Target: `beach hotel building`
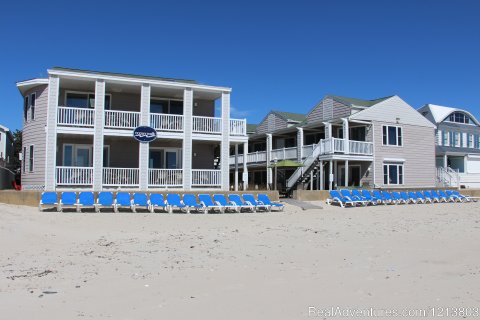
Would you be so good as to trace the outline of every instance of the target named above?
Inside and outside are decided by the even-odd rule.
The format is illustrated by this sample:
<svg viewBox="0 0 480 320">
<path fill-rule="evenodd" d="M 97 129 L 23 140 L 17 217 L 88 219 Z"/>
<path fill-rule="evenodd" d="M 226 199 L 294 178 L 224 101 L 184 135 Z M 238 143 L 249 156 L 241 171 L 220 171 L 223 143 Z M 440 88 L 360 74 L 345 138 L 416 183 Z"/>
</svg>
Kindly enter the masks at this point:
<svg viewBox="0 0 480 320">
<path fill-rule="evenodd" d="M 324 98 L 306 115 L 274 111 L 270 112 L 256 128 L 250 127 L 253 132 L 249 136 L 248 153 L 231 151 L 230 162 L 232 178 L 241 175 L 243 167 L 247 164 L 250 187 L 267 188 L 276 188 L 287 193 L 295 189 L 328 190 L 344 186 L 370 188 L 423 188 L 436 186 L 435 150 L 435 125 L 423 116 L 399 97 L 393 96 L 372 100 L 365 100 L 329 95 Z M 275 167 L 281 160 L 293 160 L 303 165 L 299 168 Z M 273 176 L 276 170 L 278 177 Z"/>
<path fill-rule="evenodd" d="M 230 119 L 230 88 L 204 85 L 195 81 L 61 68 L 48 69 L 48 77 L 17 82 L 17 86 L 24 98 L 23 115 L 23 142 L 22 185 L 24 189 L 38 189 L 51 190 L 76 188 L 98 190 L 113 188 L 154 189 L 176 188 L 184 190 L 207 189 L 229 190 L 229 155 L 230 145 L 242 145 L 246 151 L 248 142 L 246 119 Z"/>
<path fill-rule="evenodd" d="M 421 114 L 437 126 L 436 133 L 436 155 L 437 175 L 440 183 L 446 186 L 451 186 L 465 188 L 476 188 L 480 187 L 480 122 L 469 112 L 462 109 L 448 107 L 431 104 L 427 104 L 418 110 Z"/>
</svg>

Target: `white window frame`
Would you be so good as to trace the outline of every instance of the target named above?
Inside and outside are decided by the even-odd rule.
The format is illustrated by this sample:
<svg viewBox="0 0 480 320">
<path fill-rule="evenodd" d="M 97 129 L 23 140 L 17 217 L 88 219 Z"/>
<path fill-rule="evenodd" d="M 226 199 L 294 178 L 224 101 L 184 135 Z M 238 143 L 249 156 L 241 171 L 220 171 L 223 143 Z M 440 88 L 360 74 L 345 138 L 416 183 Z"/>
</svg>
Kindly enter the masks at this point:
<svg viewBox="0 0 480 320">
<path fill-rule="evenodd" d="M 166 157 L 166 153 L 169 152 L 175 152 L 176 154 L 176 166 L 177 168 L 175 169 L 182 169 L 182 156 L 183 158 L 182 148 L 162 147 L 151 147 L 150 150 L 161 151 L 163 151 L 163 159 L 164 166 L 166 166 L 167 161 Z M 165 167 L 165 168 L 161 168 L 164 169 L 169 169 Z"/>
<path fill-rule="evenodd" d="M 467 114 L 464 112 L 458 111 L 454 111 L 456 112 L 453 112 L 445 118 L 444 122 L 453 123 L 458 124 L 471 125 L 475 126 L 476 125 L 472 117 Z M 468 123 L 464 122 L 451 121 L 450 118 L 451 116 L 455 116 L 453 115 L 457 113 L 459 113 L 464 115 L 464 119 L 469 119 L 469 121 Z"/>
<path fill-rule="evenodd" d="M 86 94 L 87 96 L 87 99 L 89 99 L 88 96 L 91 94 L 95 95 L 95 92 L 80 91 L 70 90 L 65 90 L 64 95 L 64 106 L 67 107 L 67 95 L 68 93 L 81 94 Z M 105 93 L 105 96 L 109 96 L 110 98 L 110 104 L 109 109 L 104 108 L 106 109 L 104 110 L 112 110 L 112 94 L 108 93 Z M 88 107 L 85 109 L 96 109 L 94 108 L 88 108 Z M 76 107 L 71 107 L 74 108 Z"/>
<path fill-rule="evenodd" d="M 405 163 L 403 162 L 384 162 L 382 168 L 383 184 L 386 185 L 405 185 Z M 402 183 L 390 183 L 389 179 L 390 175 L 390 166 L 397 166 L 397 182 L 400 182 L 400 171 L 398 167 L 402 166 Z M 387 166 L 387 183 L 385 183 L 385 166 Z"/>
<path fill-rule="evenodd" d="M 24 115 L 23 113 L 24 118 L 24 122 L 27 123 L 29 118 L 29 106 L 30 96 L 28 95 L 27 94 L 24 98 Z"/>
<path fill-rule="evenodd" d="M 23 173 L 26 173 L 26 170 L 27 148 L 26 146 L 23 146 L 22 164 Z"/>
<path fill-rule="evenodd" d="M 28 151 L 29 149 L 28 156 L 29 154 L 28 161 L 28 171 L 29 173 L 33 173 L 34 171 L 34 158 L 35 146 L 36 145 L 32 144 L 30 145 Z"/>
<path fill-rule="evenodd" d="M 473 139 L 474 141 L 474 135 L 470 133 L 467 133 L 467 147 L 469 148 L 473 148 L 474 146 Z"/>
<path fill-rule="evenodd" d="M 76 152 L 78 147 L 82 148 L 89 147 L 90 150 L 89 161 L 92 167 L 93 167 L 93 145 L 85 144 L 64 143 L 62 149 L 62 166 L 65 166 L 65 149 L 68 145 L 72 147 L 72 163 L 71 167 L 75 167 L 77 152 Z M 105 145 L 102 147 L 107 149 L 107 154 L 108 160 L 106 168 L 107 167 L 109 167 L 110 163 L 110 145 Z M 102 165 L 104 168 L 103 164 L 102 162 Z"/>
<path fill-rule="evenodd" d="M 404 131 L 402 126 L 390 125 L 382 125 L 382 144 L 383 146 L 394 147 L 400 147 L 400 148 L 404 146 Z M 388 128 L 390 127 L 395 127 L 396 129 L 396 144 L 394 145 L 388 143 L 389 141 L 389 132 Z M 386 131 L 386 140 L 387 144 L 385 144 L 383 139 L 384 135 L 383 134 L 384 128 L 387 128 Z M 398 144 L 399 140 L 399 128 L 401 132 L 400 137 L 400 139 L 401 145 Z"/>
<path fill-rule="evenodd" d="M 34 92 L 30 94 L 30 103 L 29 101 L 30 107 L 29 106 L 30 111 L 30 115 L 29 119 L 30 121 L 34 121 L 35 120 L 35 116 L 36 100 L 36 92 Z"/>
</svg>

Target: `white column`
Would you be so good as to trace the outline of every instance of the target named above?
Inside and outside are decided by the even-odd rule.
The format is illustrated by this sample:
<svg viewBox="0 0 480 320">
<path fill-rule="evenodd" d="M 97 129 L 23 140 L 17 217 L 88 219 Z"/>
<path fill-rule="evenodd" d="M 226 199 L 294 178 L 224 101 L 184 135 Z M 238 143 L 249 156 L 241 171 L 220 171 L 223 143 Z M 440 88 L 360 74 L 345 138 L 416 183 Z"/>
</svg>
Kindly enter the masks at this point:
<svg viewBox="0 0 480 320">
<path fill-rule="evenodd" d="M 238 175 L 238 145 L 239 144 L 235 143 L 235 148 L 234 146 L 235 154 L 235 160 L 234 177 L 234 190 L 237 191 L 238 191 L 238 180 L 239 182 Z"/>
<path fill-rule="evenodd" d="M 441 130 L 437 130 L 437 145 L 442 145 L 442 132 Z"/>
<path fill-rule="evenodd" d="M 243 189 L 244 191 L 248 189 L 248 171 L 247 164 L 248 146 L 248 141 L 243 143 L 243 173 L 242 177 L 243 185 Z"/>
<path fill-rule="evenodd" d="M 343 126 L 343 130 L 344 148 L 344 152 L 345 154 L 349 154 L 349 126 L 348 119 L 344 118 L 342 118 Z"/>
<path fill-rule="evenodd" d="M 331 159 L 329 162 L 329 175 L 328 179 L 329 183 L 329 190 L 332 190 L 333 188 L 333 162 Z"/>
<path fill-rule="evenodd" d="M 48 93 L 47 117 L 46 134 L 46 139 L 45 180 L 45 191 L 54 191 L 56 187 L 56 172 L 57 136 L 56 132 L 57 122 L 57 113 L 60 82 L 59 76 L 49 76 Z M 24 158 L 23 161 L 26 161 L 24 154 Z"/>
<path fill-rule="evenodd" d="M 448 159 L 446 153 L 443 158 L 443 165 L 445 169 L 448 167 Z"/>
<path fill-rule="evenodd" d="M 300 162 L 302 161 L 303 157 L 303 149 L 304 141 L 303 128 L 299 127 L 297 129 L 297 161 Z"/>
<path fill-rule="evenodd" d="M 149 143 L 139 143 L 139 182 L 141 190 L 148 190 L 148 176 L 149 148 Z M 140 126 L 150 126 L 150 106 L 151 92 L 151 88 L 149 84 L 143 84 L 141 88 L 141 94 L 140 117 Z"/>
<path fill-rule="evenodd" d="M 104 116 L 105 102 L 105 81 L 102 79 L 97 79 L 95 86 L 95 109 L 93 147 L 93 191 L 101 191 L 103 186 L 103 159 L 104 137 L 103 130 L 104 126 L 104 122 L 105 114 Z"/>
<path fill-rule="evenodd" d="M 345 162 L 345 187 L 348 187 L 349 171 L 349 162 L 347 159 Z"/>
<path fill-rule="evenodd" d="M 185 88 L 184 93 L 184 112 L 183 117 L 184 125 L 183 150 L 182 158 L 183 162 L 182 168 L 183 170 L 183 186 L 184 190 L 191 190 L 191 182 L 192 174 L 191 176 L 192 164 L 192 132 L 193 110 L 193 92 L 191 88 Z"/>
<path fill-rule="evenodd" d="M 323 160 L 321 160 L 319 164 L 320 168 L 319 174 L 320 184 L 320 190 L 324 190 L 324 184 L 323 167 Z"/>
<path fill-rule="evenodd" d="M 314 173 L 312 169 L 310 172 L 310 190 L 313 190 L 313 183 Z"/>
<path fill-rule="evenodd" d="M 327 122 L 324 123 L 325 127 L 325 139 L 328 139 L 332 137 L 332 127 L 331 123 Z"/>
<path fill-rule="evenodd" d="M 266 145 L 266 161 L 267 181 L 267 189 L 270 189 L 270 184 L 272 184 L 272 169 L 268 167 L 272 164 L 271 163 L 272 139 L 272 135 L 270 134 L 266 134 L 267 138 Z"/>
<path fill-rule="evenodd" d="M 222 129 L 221 154 L 220 158 L 221 162 L 221 182 L 223 191 L 229 191 L 229 157 L 230 143 L 229 139 L 230 133 L 230 92 L 222 92 L 221 105 Z"/>
</svg>

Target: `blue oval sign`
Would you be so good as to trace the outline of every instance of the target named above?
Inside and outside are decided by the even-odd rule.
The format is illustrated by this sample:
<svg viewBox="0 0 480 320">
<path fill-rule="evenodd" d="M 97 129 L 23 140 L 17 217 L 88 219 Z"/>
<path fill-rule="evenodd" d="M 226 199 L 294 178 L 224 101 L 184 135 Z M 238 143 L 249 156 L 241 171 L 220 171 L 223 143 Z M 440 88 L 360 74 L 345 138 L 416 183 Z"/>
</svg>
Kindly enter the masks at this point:
<svg viewBox="0 0 480 320">
<path fill-rule="evenodd" d="M 151 142 L 157 138 L 157 133 L 155 129 L 147 126 L 139 126 L 134 130 L 133 134 L 134 138 L 140 142 L 145 143 Z"/>
</svg>

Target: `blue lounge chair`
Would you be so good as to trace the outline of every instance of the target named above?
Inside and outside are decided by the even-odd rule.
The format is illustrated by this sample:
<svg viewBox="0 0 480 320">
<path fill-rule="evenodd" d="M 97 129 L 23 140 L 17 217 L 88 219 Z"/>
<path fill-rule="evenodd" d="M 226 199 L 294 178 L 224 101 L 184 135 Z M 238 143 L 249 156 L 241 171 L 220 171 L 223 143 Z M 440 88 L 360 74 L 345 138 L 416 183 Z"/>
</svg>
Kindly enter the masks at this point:
<svg viewBox="0 0 480 320">
<path fill-rule="evenodd" d="M 131 209 L 132 205 L 132 203 L 130 195 L 128 192 L 118 192 L 116 196 L 115 207 L 115 212 L 118 212 L 118 209 L 121 208 L 127 207 Z"/>
<path fill-rule="evenodd" d="M 214 194 L 213 196 L 213 200 L 224 208 L 224 212 L 230 211 L 233 212 L 241 212 L 238 210 L 240 210 L 238 206 L 234 203 L 228 200 L 227 199 L 224 194 Z"/>
<path fill-rule="evenodd" d="M 279 210 L 277 211 L 283 211 L 284 209 L 284 204 L 277 202 L 272 202 L 269 198 L 267 194 L 258 194 L 258 196 L 257 196 L 259 200 L 260 201 L 265 204 L 270 206 L 271 209 L 276 208 Z"/>
<path fill-rule="evenodd" d="M 442 190 L 438 190 L 437 192 L 441 197 L 445 198 L 447 202 L 455 202 L 456 200 L 455 198 L 446 194 L 445 191 Z"/>
<path fill-rule="evenodd" d="M 448 201 L 447 198 L 441 195 L 435 190 L 431 190 L 430 193 L 435 199 L 438 199 L 438 202 L 446 202 Z"/>
<path fill-rule="evenodd" d="M 453 202 L 463 202 L 463 199 L 452 191 L 453 190 L 446 190 L 446 194 L 451 198 L 455 201 Z"/>
<path fill-rule="evenodd" d="M 375 198 L 380 199 L 382 204 L 391 204 L 392 202 L 384 197 L 380 191 L 378 190 L 373 190 L 372 193 Z"/>
<path fill-rule="evenodd" d="M 256 211 L 271 211 L 270 206 L 267 205 L 260 201 L 257 201 L 252 194 L 245 194 L 244 193 L 243 198 L 246 203 L 249 203 L 254 206 Z"/>
<path fill-rule="evenodd" d="M 80 192 L 79 194 L 77 206 L 77 211 L 80 212 L 81 212 L 82 208 L 95 208 L 95 201 L 93 192 Z"/>
<path fill-rule="evenodd" d="M 42 211 L 44 210 L 44 206 L 48 206 L 48 207 L 57 209 L 58 211 L 58 206 L 57 193 L 55 192 L 43 192 L 39 203 L 39 210 Z"/>
<path fill-rule="evenodd" d="M 113 195 L 113 193 L 104 191 L 105 192 L 99 192 L 95 206 L 95 211 L 99 213 L 102 208 L 111 208 L 115 211 L 116 211 L 115 207 L 115 203 Z"/>
<path fill-rule="evenodd" d="M 149 201 L 146 193 L 139 193 L 135 192 L 133 196 L 133 200 L 131 202 L 131 208 L 132 212 L 136 212 L 137 207 L 144 207 L 147 211 L 150 207 L 150 201 Z"/>
<path fill-rule="evenodd" d="M 169 210 L 168 206 L 165 201 L 164 196 L 161 194 L 151 194 L 150 197 L 150 209 L 149 207 L 150 212 L 154 213 L 156 208 L 160 208 L 163 210 L 168 212 Z"/>
<path fill-rule="evenodd" d="M 77 206 L 77 197 L 76 192 L 62 192 L 57 211 L 59 212 L 64 210 L 63 209 L 66 207 L 72 207 L 76 208 Z"/>
<path fill-rule="evenodd" d="M 345 205 L 356 206 L 356 204 L 358 204 L 351 199 L 343 197 L 337 190 L 329 190 L 330 198 L 326 200 L 326 203 L 330 205 L 335 204 L 333 203 L 337 203 L 343 208 L 347 206 Z"/>
<path fill-rule="evenodd" d="M 432 203 L 432 199 L 425 196 L 422 192 L 418 191 L 414 193 L 418 196 L 417 197 L 423 200 L 423 203 Z"/>
<path fill-rule="evenodd" d="M 423 191 L 419 192 L 424 195 L 425 199 L 428 199 L 426 200 L 431 202 L 429 203 L 433 203 L 437 200 L 434 198 L 433 198 L 431 194 L 427 191 L 425 191 L 421 192 Z"/>
<path fill-rule="evenodd" d="M 191 211 L 192 210 L 196 212 L 206 213 L 206 209 L 207 208 L 200 203 L 198 203 L 196 198 L 195 195 L 191 194 L 184 194 L 183 197 L 183 202 L 187 207 L 187 213 L 190 213 Z"/>
<path fill-rule="evenodd" d="M 467 196 L 462 194 L 460 194 L 460 192 L 456 190 L 453 190 L 452 192 L 455 196 L 459 197 L 462 201 L 463 202 L 472 202 L 470 201 L 476 202 L 478 198 L 476 197 Z"/>
<path fill-rule="evenodd" d="M 400 195 L 405 201 L 405 203 L 414 203 L 414 204 L 416 203 L 416 199 L 411 198 L 407 193 L 407 192 L 402 191 L 401 193 L 400 191 Z"/>
<path fill-rule="evenodd" d="M 393 204 L 397 204 L 397 202 L 395 198 L 394 198 L 390 192 L 386 191 L 381 191 L 383 198 L 387 203 Z"/>
<path fill-rule="evenodd" d="M 182 212 L 187 212 L 187 206 L 183 203 L 179 194 L 167 194 L 167 203 L 169 207 L 169 212 L 172 213 L 174 209 L 180 210 Z"/>
<path fill-rule="evenodd" d="M 239 207 L 240 213 L 242 210 L 242 209 L 253 212 L 255 212 L 255 208 L 252 204 L 244 202 L 238 194 L 230 194 L 228 197 L 229 200 Z"/>
<path fill-rule="evenodd" d="M 413 200 L 415 204 L 420 203 L 425 203 L 425 200 L 423 196 L 421 197 L 420 197 L 415 193 L 417 192 L 410 191 L 409 193 L 408 191 L 408 196 Z"/>
<path fill-rule="evenodd" d="M 368 205 L 368 201 L 364 200 L 363 197 L 354 196 L 348 189 L 342 189 L 341 191 L 340 189 L 340 194 L 346 199 L 353 201 L 359 204 L 361 204 L 365 206 Z"/>
<path fill-rule="evenodd" d="M 214 212 L 218 212 L 223 213 L 225 208 L 218 203 L 213 202 L 213 201 L 210 195 L 206 194 L 199 194 L 198 197 L 200 201 L 205 208 L 207 213 L 211 211 Z"/>
<path fill-rule="evenodd" d="M 367 206 L 370 202 L 370 204 L 375 205 L 378 203 L 372 199 L 374 198 L 369 198 L 369 199 L 363 195 L 362 194 L 359 189 L 353 189 L 352 191 L 351 189 L 351 194 L 356 198 L 360 199 L 367 202 Z"/>
<path fill-rule="evenodd" d="M 362 190 L 361 194 L 367 201 L 371 201 L 371 203 L 376 205 L 377 204 L 382 204 L 382 199 L 377 197 L 371 194 L 369 190 Z"/>
<path fill-rule="evenodd" d="M 397 192 L 393 191 L 395 192 L 391 192 L 391 195 L 398 205 L 399 204 L 406 204 L 409 202 L 403 198 L 400 194 L 401 193 Z"/>
</svg>

